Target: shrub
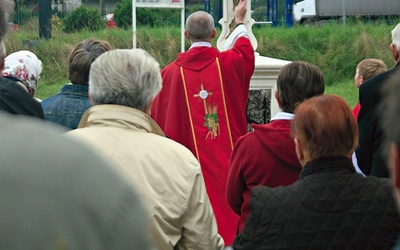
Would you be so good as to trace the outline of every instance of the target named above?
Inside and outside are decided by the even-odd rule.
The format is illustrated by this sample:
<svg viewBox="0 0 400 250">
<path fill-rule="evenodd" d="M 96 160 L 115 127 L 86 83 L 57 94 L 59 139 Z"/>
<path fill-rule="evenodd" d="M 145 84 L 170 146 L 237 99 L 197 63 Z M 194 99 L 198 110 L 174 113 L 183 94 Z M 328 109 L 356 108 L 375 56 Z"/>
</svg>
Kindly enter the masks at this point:
<svg viewBox="0 0 400 250">
<path fill-rule="evenodd" d="M 198 11 L 202 10 L 200 11 L 204 10 L 204 9 L 203 5 L 197 4 L 191 6 L 187 5 L 185 7 L 185 11 L 187 15 L 185 16 L 187 16 L 194 12 Z"/>
<path fill-rule="evenodd" d="M 65 18 L 65 17 L 67 14 L 67 12 L 63 10 L 59 10 L 57 5 L 55 6 L 54 7 L 51 12 L 52 14 L 52 16 L 56 16 L 60 18 L 61 19 Z"/>
<path fill-rule="evenodd" d="M 115 8 L 114 11 L 114 21 L 116 22 L 117 26 L 118 27 L 126 29 L 132 26 L 132 2 L 129 0 L 121 0 L 123 1 L 117 3 Z"/>
<path fill-rule="evenodd" d="M 94 7 L 87 7 L 83 5 L 75 9 L 68 15 L 63 19 L 64 28 L 63 31 L 68 33 L 73 32 L 79 31 L 85 29 L 87 29 L 91 31 L 95 31 L 106 27 L 106 21 L 101 15 L 98 9 Z"/>
<path fill-rule="evenodd" d="M 55 15 L 52 15 L 51 21 L 52 23 L 52 27 L 58 27 L 62 26 L 62 22 L 59 16 Z"/>
<path fill-rule="evenodd" d="M 38 17 L 38 11 L 35 11 L 25 6 L 20 6 L 13 14 L 13 15 L 10 20 L 13 20 L 14 23 L 19 24 L 23 24 L 25 23 L 34 17 Z"/>
<path fill-rule="evenodd" d="M 149 27 L 172 26 L 179 26 L 180 22 L 180 9 L 156 8 L 136 8 L 136 19 L 137 25 L 149 26 Z M 130 28 L 132 25 L 132 0 L 123 0 L 117 3 L 114 12 L 114 19 L 117 24 L 117 26 L 126 29 Z"/>
</svg>

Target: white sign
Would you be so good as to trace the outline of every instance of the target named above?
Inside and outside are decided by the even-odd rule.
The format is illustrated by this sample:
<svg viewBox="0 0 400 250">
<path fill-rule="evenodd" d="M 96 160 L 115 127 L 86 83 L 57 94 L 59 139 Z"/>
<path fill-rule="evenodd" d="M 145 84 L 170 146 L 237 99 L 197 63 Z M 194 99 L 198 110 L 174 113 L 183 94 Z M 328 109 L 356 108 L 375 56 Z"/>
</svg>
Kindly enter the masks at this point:
<svg viewBox="0 0 400 250">
<path fill-rule="evenodd" d="M 184 0 L 136 0 L 136 7 L 143 7 L 162 8 L 184 8 Z"/>
</svg>

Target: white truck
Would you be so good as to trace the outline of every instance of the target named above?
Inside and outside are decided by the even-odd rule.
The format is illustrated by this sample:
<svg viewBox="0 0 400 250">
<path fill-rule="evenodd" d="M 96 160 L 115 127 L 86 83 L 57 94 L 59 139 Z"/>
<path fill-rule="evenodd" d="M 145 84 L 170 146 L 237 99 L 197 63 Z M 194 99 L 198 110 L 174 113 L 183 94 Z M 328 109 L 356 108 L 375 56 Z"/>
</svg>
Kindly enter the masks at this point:
<svg viewBox="0 0 400 250">
<path fill-rule="evenodd" d="M 294 20 L 299 23 L 319 21 L 320 20 L 335 19 L 340 18 L 344 15 L 348 17 L 371 17 L 375 18 L 380 17 L 389 17 L 391 16 L 400 17 L 400 0 L 293 0 L 293 12 Z"/>
</svg>

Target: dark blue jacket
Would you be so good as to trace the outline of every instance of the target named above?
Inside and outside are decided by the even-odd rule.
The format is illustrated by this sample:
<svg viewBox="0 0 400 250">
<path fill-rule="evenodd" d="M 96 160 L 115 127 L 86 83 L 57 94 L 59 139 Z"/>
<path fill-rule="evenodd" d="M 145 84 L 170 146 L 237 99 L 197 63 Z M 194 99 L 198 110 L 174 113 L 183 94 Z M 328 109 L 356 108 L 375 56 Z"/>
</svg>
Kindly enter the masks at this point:
<svg viewBox="0 0 400 250">
<path fill-rule="evenodd" d="M 62 87 L 62 89 L 57 94 L 46 99 L 41 102 L 43 109 L 45 120 L 51 121 L 67 127 L 71 129 L 76 129 L 84 112 L 90 107 L 90 102 L 88 96 L 88 86 L 80 85 L 76 85 L 70 84 Z"/>
</svg>

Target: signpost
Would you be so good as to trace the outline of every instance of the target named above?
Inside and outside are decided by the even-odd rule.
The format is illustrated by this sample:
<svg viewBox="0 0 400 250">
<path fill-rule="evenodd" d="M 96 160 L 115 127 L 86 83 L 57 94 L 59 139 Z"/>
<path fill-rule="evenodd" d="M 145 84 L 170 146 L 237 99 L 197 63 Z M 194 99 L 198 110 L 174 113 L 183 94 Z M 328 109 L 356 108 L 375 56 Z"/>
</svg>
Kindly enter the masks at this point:
<svg viewBox="0 0 400 250">
<path fill-rule="evenodd" d="M 181 9 L 181 51 L 183 52 L 185 49 L 184 25 L 185 19 L 185 5 L 184 0 L 132 0 L 132 13 L 133 41 L 133 48 L 136 48 L 136 7 L 151 8 L 170 8 Z"/>
<path fill-rule="evenodd" d="M 50 39 L 52 35 L 51 13 L 51 1 L 45 0 L 39 0 L 39 37 L 41 38 Z"/>
</svg>

